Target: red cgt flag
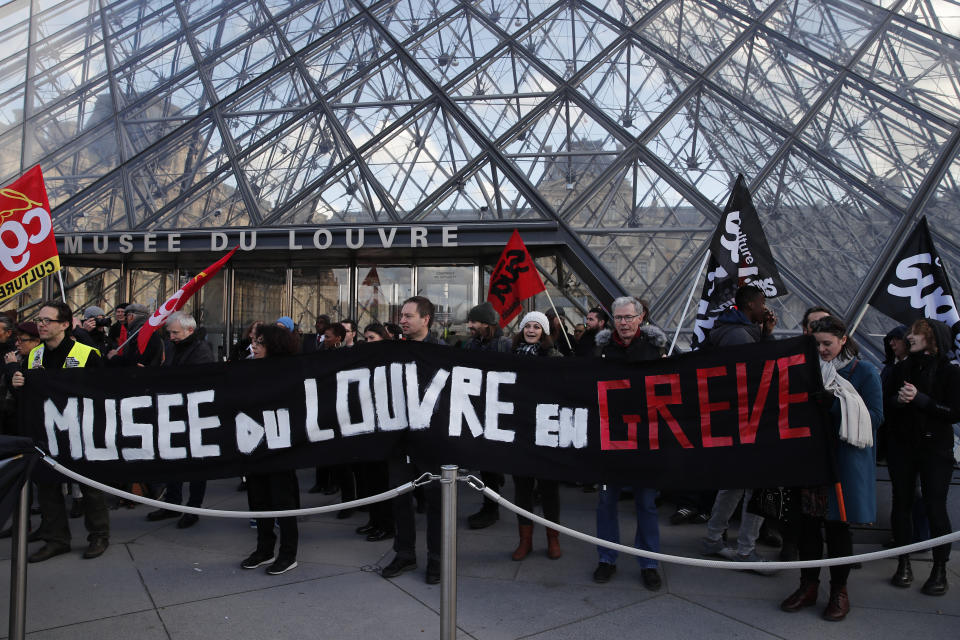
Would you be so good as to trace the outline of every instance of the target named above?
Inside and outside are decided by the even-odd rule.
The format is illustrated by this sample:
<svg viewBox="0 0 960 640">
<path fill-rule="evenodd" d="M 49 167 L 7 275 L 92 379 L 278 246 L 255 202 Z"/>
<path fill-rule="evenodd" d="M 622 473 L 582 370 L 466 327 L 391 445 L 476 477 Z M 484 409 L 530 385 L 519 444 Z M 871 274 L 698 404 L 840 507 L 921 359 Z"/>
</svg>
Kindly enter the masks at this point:
<svg viewBox="0 0 960 640">
<path fill-rule="evenodd" d="M 226 255 L 206 269 L 201 271 L 168 299 L 164 304 L 160 306 L 141 328 L 138 337 L 138 348 L 140 353 L 144 352 L 148 341 L 155 330 L 163 326 L 169 316 L 183 307 L 193 294 L 197 291 L 225 265 L 237 250 L 236 246 Z"/>
<path fill-rule="evenodd" d="M 0 301 L 7 299 L 47 276 L 59 271 L 60 266 L 48 199 L 40 166 L 35 166 L 9 186 L 0 189 Z"/>
<path fill-rule="evenodd" d="M 538 273 L 534 262 L 521 239 L 519 232 L 515 229 L 491 274 L 487 299 L 500 314 L 500 326 L 504 327 L 520 313 L 522 301 L 546 289 Z"/>
</svg>

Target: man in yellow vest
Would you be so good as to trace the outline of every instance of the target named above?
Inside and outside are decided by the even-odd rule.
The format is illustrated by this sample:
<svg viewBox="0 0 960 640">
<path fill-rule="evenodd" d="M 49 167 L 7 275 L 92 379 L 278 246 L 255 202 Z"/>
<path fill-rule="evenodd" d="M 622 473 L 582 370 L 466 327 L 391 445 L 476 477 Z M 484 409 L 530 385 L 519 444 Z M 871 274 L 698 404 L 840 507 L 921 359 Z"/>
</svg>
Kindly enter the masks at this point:
<svg viewBox="0 0 960 640">
<path fill-rule="evenodd" d="M 72 312 L 64 302 L 50 300 L 41 307 L 36 322 L 41 344 L 31 350 L 24 364 L 26 369 L 46 369 L 92 367 L 102 367 L 103 363 L 100 353 L 95 349 L 78 342 L 69 337 L 68 333 L 72 325 Z M 70 551 L 70 534 L 66 507 L 60 481 L 49 477 L 39 476 L 37 480 L 37 494 L 41 515 L 41 525 L 36 534 L 36 539 L 45 540 L 45 545 L 28 557 L 29 562 L 39 562 Z M 108 546 L 109 536 L 109 517 L 103 493 L 98 490 L 82 486 L 83 504 L 89 544 L 82 557 L 89 559 L 102 555 Z M 22 371 L 18 371 L 11 377 L 11 385 L 18 390 L 28 382 Z"/>
</svg>

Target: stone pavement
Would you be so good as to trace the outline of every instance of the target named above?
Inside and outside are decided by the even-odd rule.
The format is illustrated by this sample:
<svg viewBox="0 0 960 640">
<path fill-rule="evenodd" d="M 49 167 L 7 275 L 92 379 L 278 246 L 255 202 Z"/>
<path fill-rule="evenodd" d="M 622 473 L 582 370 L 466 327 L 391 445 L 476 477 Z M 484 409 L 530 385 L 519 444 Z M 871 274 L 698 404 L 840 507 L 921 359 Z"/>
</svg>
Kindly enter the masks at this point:
<svg viewBox="0 0 960 640">
<path fill-rule="evenodd" d="M 203 518 L 191 529 L 177 530 L 173 519 L 151 524 L 144 519 L 149 507 L 111 511 L 112 546 L 100 559 L 82 560 L 82 520 L 71 520 L 76 545 L 70 554 L 28 566 L 28 637 L 33 639 L 216 640 L 291 638 L 423 639 L 439 637 L 440 586 L 425 585 L 424 516 L 419 516 L 420 569 L 386 581 L 376 571 L 392 559 L 391 541 L 368 543 L 353 531 L 367 519 L 363 512 L 338 521 L 332 513 L 301 519 L 299 568 L 278 577 L 241 569 L 239 563 L 255 547 L 255 533 L 246 520 Z M 960 637 L 960 563 L 955 556 L 949 566 L 951 589 L 945 597 L 925 597 L 919 590 L 930 569 L 930 552 L 914 555 L 915 586 L 901 591 L 887 584 L 897 562 L 891 559 L 867 564 L 851 573 L 849 589 L 852 611 L 843 623 L 827 623 L 819 617 L 828 592 L 826 569 L 821 582 L 821 604 L 794 614 L 781 613 L 777 604 L 798 585 L 798 570 L 767 577 L 738 571 L 701 569 L 669 564 L 662 567 L 664 587 L 655 594 L 642 587 L 635 559 L 621 556 L 615 578 L 605 586 L 592 583 L 596 548 L 561 537 L 565 557 L 554 562 L 546 558 L 543 529 L 536 527 L 534 553 L 521 563 L 509 560 L 517 539 L 514 515 L 504 512 L 496 526 L 475 532 L 465 528 L 464 519 L 480 505 L 480 494 L 461 484 L 458 572 L 458 636 L 465 639 L 706 638 L 953 638 Z M 704 525 L 670 526 L 671 506 L 660 507 L 663 552 L 694 557 Z M 593 534 L 595 496 L 574 488 L 561 489 L 562 523 Z M 209 484 L 205 507 L 245 510 L 245 494 L 236 491 L 236 480 L 220 480 Z M 4 543 L 0 563 L 1 636 L 5 637 L 9 596 L 10 546 Z M 857 529 L 855 552 L 875 551 L 890 534 L 886 529 Z M 632 540 L 631 501 L 621 502 L 621 532 Z M 960 519 L 960 489 L 953 487 L 951 509 L 955 529 Z M 303 493 L 304 507 L 331 503 L 331 498 Z M 889 483 L 880 482 L 881 513 L 888 512 Z M 308 487 L 310 474 L 302 471 L 301 486 Z M 776 556 L 776 550 L 760 548 L 769 559 Z M 513 496 L 509 482 L 504 495 Z"/>
</svg>

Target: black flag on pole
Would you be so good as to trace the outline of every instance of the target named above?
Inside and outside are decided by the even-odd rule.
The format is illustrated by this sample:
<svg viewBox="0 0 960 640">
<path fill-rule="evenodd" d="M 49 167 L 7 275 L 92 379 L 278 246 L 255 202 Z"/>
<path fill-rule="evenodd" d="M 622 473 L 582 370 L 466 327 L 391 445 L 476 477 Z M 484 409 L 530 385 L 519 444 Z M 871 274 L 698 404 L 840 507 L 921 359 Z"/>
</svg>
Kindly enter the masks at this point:
<svg viewBox="0 0 960 640">
<path fill-rule="evenodd" d="M 763 290 L 767 298 L 783 296 L 787 292 L 779 274 L 743 176 L 739 174 L 710 245 L 710 258 L 706 277 L 697 311 L 692 348 L 697 349 L 705 341 L 707 334 L 720 314 L 733 305 L 736 291 L 739 286 L 751 284 Z"/>
<path fill-rule="evenodd" d="M 954 339 L 954 353 L 960 352 L 960 317 L 948 277 L 934 246 L 927 222 L 923 216 L 884 277 L 870 301 L 875 308 L 894 319 L 908 325 L 919 318 L 938 319 L 951 327 Z"/>
</svg>

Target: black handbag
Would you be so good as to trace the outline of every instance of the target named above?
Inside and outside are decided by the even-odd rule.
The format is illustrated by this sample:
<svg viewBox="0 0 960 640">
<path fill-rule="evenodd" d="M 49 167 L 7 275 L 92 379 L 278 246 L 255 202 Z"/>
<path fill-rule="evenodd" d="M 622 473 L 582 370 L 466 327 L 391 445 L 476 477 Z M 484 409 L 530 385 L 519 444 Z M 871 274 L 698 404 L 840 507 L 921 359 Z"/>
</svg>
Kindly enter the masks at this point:
<svg viewBox="0 0 960 640">
<path fill-rule="evenodd" d="M 793 499 L 790 489 L 782 487 L 755 489 L 747 505 L 747 511 L 755 515 L 777 520 L 787 520 L 790 512 Z"/>
</svg>

